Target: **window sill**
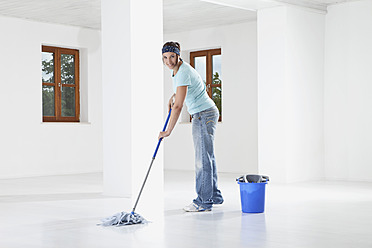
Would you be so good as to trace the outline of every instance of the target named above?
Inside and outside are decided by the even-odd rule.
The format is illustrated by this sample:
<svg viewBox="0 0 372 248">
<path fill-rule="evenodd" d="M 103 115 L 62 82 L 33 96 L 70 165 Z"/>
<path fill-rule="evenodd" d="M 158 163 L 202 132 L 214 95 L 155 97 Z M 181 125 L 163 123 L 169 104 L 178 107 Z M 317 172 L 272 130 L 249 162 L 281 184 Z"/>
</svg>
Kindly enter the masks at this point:
<svg viewBox="0 0 372 248">
<path fill-rule="evenodd" d="M 47 126 L 52 125 L 52 126 L 56 125 L 58 126 L 63 125 L 61 126 L 66 125 L 71 125 L 75 126 L 74 125 L 78 126 L 85 125 L 91 125 L 91 122 L 42 122 L 39 124 Z"/>
</svg>

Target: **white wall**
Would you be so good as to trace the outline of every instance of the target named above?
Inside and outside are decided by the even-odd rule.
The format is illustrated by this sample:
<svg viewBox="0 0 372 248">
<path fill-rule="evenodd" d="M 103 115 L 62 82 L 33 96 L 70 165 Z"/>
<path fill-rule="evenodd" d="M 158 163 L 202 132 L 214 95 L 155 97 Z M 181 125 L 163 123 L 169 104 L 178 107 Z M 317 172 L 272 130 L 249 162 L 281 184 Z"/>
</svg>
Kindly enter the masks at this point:
<svg viewBox="0 0 372 248">
<path fill-rule="evenodd" d="M 168 34 L 164 34 L 164 41 L 172 40 L 180 42 L 182 51 L 187 51 L 181 55 L 189 62 L 188 52 L 198 50 L 217 48 L 222 48 L 222 71 L 221 75 L 222 81 L 222 123 L 218 123 L 215 141 L 215 152 L 219 172 L 257 173 L 257 45 L 256 22 L 243 23 L 213 28 Z M 165 169 L 178 170 L 194 170 L 194 151 L 191 130 L 191 123 L 178 123 L 171 136 L 165 140 Z M 172 83 L 169 69 L 166 68 L 164 78 L 165 90 L 164 99 L 166 104 L 172 94 Z"/>
<path fill-rule="evenodd" d="M 0 138 L 0 178 L 7 178 L 33 176 L 91 172 L 102 171 L 102 118 L 100 31 L 67 26 L 41 23 L 19 19 L 0 16 L 0 30 L 1 34 L 0 47 L 1 58 L 0 62 L 1 78 L 0 103 L 1 109 Z M 48 45 L 80 49 L 81 81 L 81 114 L 83 123 L 42 123 L 42 96 L 41 73 L 41 45 Z"/>
<path fill-rule="evenodd" d="M 288 128 L 292 131 L 289 138 L 291 148 L 289 157 L 291 157 L 289 169 L 287 175 L 287 181 L 301 181 L 322 179 L 324 176 L 324 117 L 323 113 L 324 97 L 323 91 L 324 83 L 324 50 L 325 28 L 325 15 L 297 8 L 288 8 L 288 27 L 290 31 L 287 37 L 288 44 L 287 69 L 286 74 L 287 80 L 287 85 L 290 89 L 287 96 L 289 110 L 292 114 L 289 118 Z"/>
<path fill-rule="evenodd" d="M 326 21 L 326 42 L 325 65 L 325 170 L 327 179 L 354 180 L 372 180 L 372 117 L 371 113 L 372 103 L 372 1 L 359 1 L 329 6 Z"/>
<path fill-rule="evenodd" d="M 324 15 L 293 7 L 278 7 L 258 11 L 258 122 L 259 172 L 270 175 L 273 181 L 286 182 L 316 180 L 324 177 L 323 112 L 323 86 L 324 64 L 324 29 L 325 19 Z"/>
</svg>

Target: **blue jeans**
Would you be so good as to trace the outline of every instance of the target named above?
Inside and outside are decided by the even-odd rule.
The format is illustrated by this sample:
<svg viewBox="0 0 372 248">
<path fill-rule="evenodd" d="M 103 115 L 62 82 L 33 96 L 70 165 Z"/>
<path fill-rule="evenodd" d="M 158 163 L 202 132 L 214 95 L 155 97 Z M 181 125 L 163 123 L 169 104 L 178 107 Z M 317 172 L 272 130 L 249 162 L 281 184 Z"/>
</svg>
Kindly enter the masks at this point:
<svg viewBox="0 0 372 248">
<path fill-rule="evenodd" d="M 196 183 L 197 198 L 193 200 L 194 203 L 206 209 L 211 209 L 214 204 L 220 204 L 223 202 L 223 198 L 217 184 L 217 171 L 214 150 L 214 137 L 219 116 L 219 112 L 216 106 L 192 115 L 192 130 L 195 152 L 195 161 Z"/>
</svg>

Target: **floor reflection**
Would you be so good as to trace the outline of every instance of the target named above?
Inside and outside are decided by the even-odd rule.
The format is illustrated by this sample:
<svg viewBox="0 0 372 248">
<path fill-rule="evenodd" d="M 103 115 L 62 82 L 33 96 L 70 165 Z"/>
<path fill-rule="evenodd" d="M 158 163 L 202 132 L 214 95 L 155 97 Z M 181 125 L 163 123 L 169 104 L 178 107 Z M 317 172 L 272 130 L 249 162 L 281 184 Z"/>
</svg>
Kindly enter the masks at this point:
<svg viewBox="0 0 372 248">
<path fill-rule="evenodd" d="M 241 213 L 241 221 L 240 242 L 241 246 L 252 247 L 265 247 L 265 244 L 267 239 L 265 214 L 263 213 L 255 214 L 245 213 Z"/>
</svg>

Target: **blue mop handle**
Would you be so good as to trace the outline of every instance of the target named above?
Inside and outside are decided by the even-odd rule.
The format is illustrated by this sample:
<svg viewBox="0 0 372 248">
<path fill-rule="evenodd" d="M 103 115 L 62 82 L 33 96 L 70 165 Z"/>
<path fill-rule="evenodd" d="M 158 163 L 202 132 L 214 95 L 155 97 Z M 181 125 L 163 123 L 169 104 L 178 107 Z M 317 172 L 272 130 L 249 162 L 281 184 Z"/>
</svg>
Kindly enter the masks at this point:
<svg viewBox="0 0 372 248">
<path fill-rule="evenodd" d="M 164 132 L 165 131 L 170 118 L 172 109 L 170 109 L 169 112 L 168 116 L 165 123 L 164 127 L 162 131 Z M 159 148 L 160 144 L 163 139 L 162 137 L 161 139 L 159 139 L 156 149 L 154 153 L 153 158 L 155 158 Z"/>
<path fill-rule="evenodd" d="M 152 165 L 154 161 L 158 150 L 161 142 L 163 138 L 162 138 L 160 139 L 159 139 L 154 155 L 153 155 L 151 163 L 149 167 L 143 183 L 138 196 L 135 204 L 132 210 L 131 214 L 134 215 L 135 210 L 137 206 L 138 202 L 143 190 L 145 184 L 149 175 L 149 173 L 151 169 Z M 164 132 L 166 128 L 171 115 L 171 110 L 170 108 L 169 113 L 167 119 L 164 126 L 163 131 Z"/>
</svg>

